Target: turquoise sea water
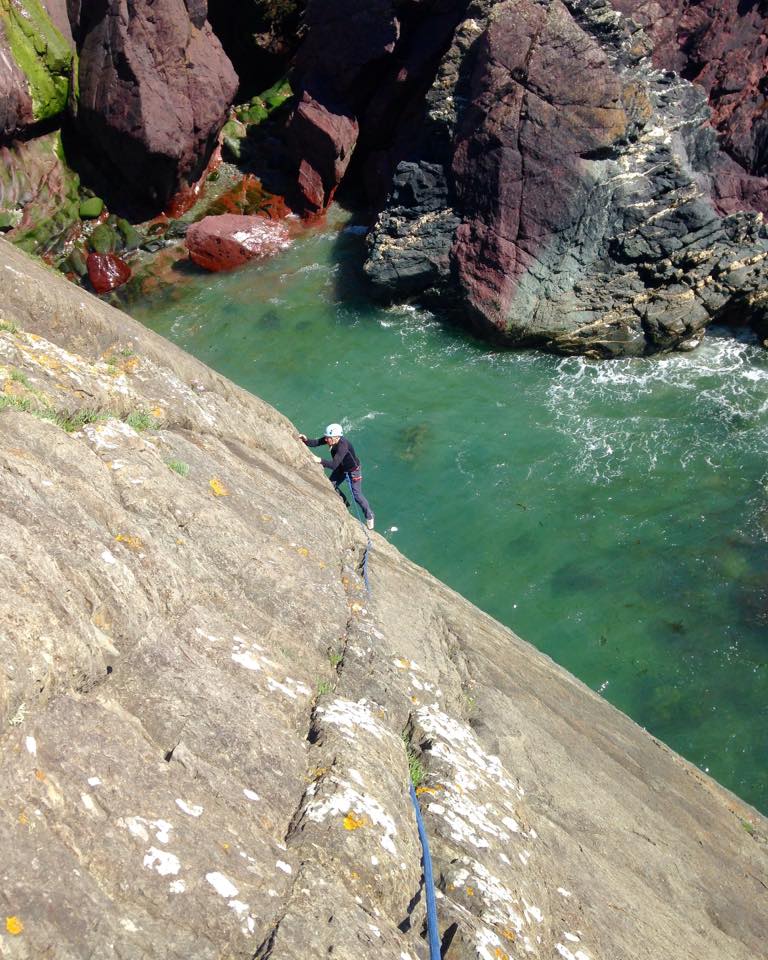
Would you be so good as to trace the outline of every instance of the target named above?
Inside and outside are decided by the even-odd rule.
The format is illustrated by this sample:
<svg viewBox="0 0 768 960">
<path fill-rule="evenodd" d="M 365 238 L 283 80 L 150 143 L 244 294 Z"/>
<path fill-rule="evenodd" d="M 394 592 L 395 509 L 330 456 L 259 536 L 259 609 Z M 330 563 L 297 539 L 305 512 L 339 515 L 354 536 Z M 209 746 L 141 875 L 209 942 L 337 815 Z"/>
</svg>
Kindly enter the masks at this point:
<svg viewBox="0 0 768 960">
<path fill-rule="evenodd" d="M 364 488 L 377 515 L 377 528 L 406 554 L 558 661 L 649 730 L 765 813 L 768 805 L 768 352 L 725 331 L 714 331 L 695 353 L 603 363 L 538 354 L 496 352 L 423 310 L 378 307 L 368 302 L 354 272 L 363 240 L 338 222 L 309 232 L 280 258 L 226 275 L 185 274 L 171 292 L 131 307 L 136 317 L 284 412 L 308 435 L 319 435 L 328 421 L 341 420 L 364 461 Z"/>
</svg>

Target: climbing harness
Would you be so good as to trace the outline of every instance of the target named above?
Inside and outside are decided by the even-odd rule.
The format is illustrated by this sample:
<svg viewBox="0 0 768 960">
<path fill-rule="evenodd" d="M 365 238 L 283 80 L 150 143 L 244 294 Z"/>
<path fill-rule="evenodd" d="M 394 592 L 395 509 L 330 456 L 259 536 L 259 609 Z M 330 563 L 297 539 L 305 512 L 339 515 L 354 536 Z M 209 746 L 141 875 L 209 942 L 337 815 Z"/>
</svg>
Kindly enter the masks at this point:
<svg viewBox="0 0 768 960">
<path fill-rule="evenodd" d="M 432 864 L 427 835 L 413 783 L 410 783 L 410 793 L 415 813 L 420 841 L 422 846 L 422 857 L 427 913 L 427 928 L 430 960 L 441 960 L 441 951 L 438 933 L 438 925 Z"/>
<path fill-rule="evenodd" d="M 371 595 L 370 585 L 368 575 L 368 563 L 369 555 L 372 545 L 372 541 L 358 503 L 354 496 L 353 479 L 351 474 L 347 472 L 346 477 L 358 518 L 363 528 L 367 538 L 367 544 L 364 552 L 362 565 L 363 575 L 367 596 Z M 356 474 L 356 478 L 362 479 L 360 474 Z"/>
</svg>

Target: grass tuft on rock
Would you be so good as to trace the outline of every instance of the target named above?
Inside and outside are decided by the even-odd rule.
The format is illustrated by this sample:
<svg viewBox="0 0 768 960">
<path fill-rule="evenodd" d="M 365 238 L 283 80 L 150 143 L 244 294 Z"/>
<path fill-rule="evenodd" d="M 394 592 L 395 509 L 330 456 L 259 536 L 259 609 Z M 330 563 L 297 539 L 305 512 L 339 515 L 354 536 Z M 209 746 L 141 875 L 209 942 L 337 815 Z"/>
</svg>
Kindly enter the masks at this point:
<svg viewBox="0 0 768 960">
<path fill-rule="evenodd" d="M 133 411 L 124 418 L 125 422 L 135 430 L 139 432 L 153 428 L 157 425 L 156 419 L 150 414 L 144 411 Z"/>
<path fill-rule="evenodd" d="M 186 462 L 177 459 L 166 461 L 166 465 L 173 471 L 185 478 L 189 473 L 190 467 Z"/>
</svg>

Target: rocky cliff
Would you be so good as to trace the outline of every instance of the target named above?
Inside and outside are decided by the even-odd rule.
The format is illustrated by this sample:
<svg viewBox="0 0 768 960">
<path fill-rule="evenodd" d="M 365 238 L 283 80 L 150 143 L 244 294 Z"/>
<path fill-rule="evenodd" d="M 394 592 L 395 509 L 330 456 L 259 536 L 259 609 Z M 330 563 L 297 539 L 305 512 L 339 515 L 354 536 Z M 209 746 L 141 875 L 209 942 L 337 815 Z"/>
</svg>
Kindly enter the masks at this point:
<svg viewBox="0 0 768 960">
<path fill-rule="evenodd" d="M 0 956 L 14 960 L 117 958 L 424 958 L 424 896 L 419 844 L 408 792 L 409 773 L 416 781 L 434 856 L 443 956 L 449 960 L 527 957 L 572 960 L 751 960 L 763 954 L 768 930 L 768 825 L 762 817 L 659 743 L 585 686 L 374 536 L 369 597 L 358 573 L 365 538 L 281 414 L 0 240 L 0 459 L 0 647 Z"/>
<path fill-rule="evenodd" d="M 653 45 L 636 23 L 613 10 L 605 0 L 474 0 L 456 31 L 426 98 L 420 140 L 398 162 L 387 202 L 372 230 L 366 271 L 379 292 L 388 298 L 423 296 L 457 308 L 481 331 L 504 342 L 600 356 L 633 355 L 694 346 L 712 320 L 765 325 L 766 235 L 762 218 L 741 210 L 722 217 L 723 176 L 736 165 L 720 151 L 704 93 L 680 76 L 655 69 L 648 55 Z"/>
</svg>

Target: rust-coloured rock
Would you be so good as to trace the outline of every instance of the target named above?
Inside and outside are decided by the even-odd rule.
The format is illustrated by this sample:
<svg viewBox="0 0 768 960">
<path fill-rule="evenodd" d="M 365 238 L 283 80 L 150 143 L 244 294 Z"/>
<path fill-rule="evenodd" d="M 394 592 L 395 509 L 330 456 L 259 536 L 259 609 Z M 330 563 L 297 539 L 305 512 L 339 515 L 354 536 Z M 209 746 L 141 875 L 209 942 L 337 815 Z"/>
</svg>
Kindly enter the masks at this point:
<svg viewBox="0 0 768 960">
<path fill-rule="evenodd" d="M 209 216 L 191 226 L 185 238 L 191 259 L 200 267 L 215 272 L 231 270 L 251 260 L 269 257 L 290 246 L 289 231 L 284 223 L 261 216 L 244 216 L 226 214 L 218 216 Z"/>
<path fill-rule="evenodd" d="M 108 253 L 104 254 L 90 253 L 87 258 L 88 277 L 95 291 L 100 294 L 110 292 L 125 283 L 131 276 L 131 269 L 122 259 L 114 254 Z"/>
</svg>

